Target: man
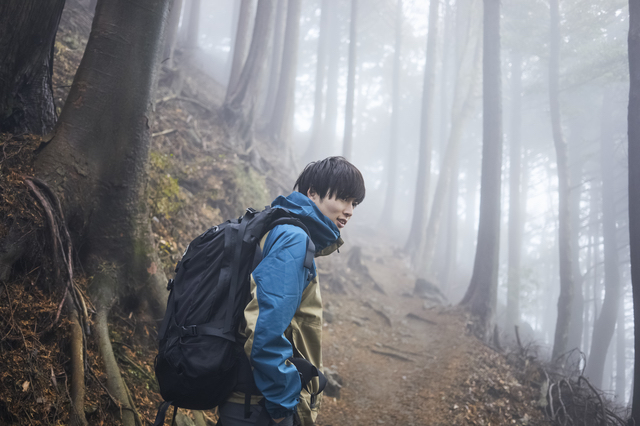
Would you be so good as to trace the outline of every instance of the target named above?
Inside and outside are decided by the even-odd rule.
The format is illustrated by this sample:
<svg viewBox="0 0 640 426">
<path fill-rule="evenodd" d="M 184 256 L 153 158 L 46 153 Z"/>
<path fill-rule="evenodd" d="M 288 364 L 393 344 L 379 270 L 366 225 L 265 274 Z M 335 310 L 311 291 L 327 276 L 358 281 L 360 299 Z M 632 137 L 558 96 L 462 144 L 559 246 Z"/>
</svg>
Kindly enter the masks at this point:
<svg viewBox="0 0 640 426">
<path fill-rule="evenodd" d="M 311 394 L 318 392 L 318 379 L 311 381 L 309 392 L 302 387 L 297 369 L 288 359 L 292 357 L 302 357 L 322 370 L 321 342 L 322 322 L 322 304 L 315 262 L 311 271 L 304 266 L 308 235 L 300 227 L 287 224 L 274 227 L 262 240 L 263 259 L 251 275 L 251 299 L 244 311 L 245 324 L 241 332 L 247 339 L 244 348 L 252 368 L 255 385 L 262 395 L 251 397 L 250 418 L 245 418 L 245 395 L 236 391 L 219 409 L 221 426 L 255 425 L 263 409 L 268 412 L 271 425 L 289 426 L 294 424 L 313 425 L 318 412 L 318 401 L 312 401 Z M 315 257 L 331 254 L 343 243 L 339 233 L 352 217 L 355 208 L 365 197 L 364 179 L 358 169 L 342 157 L 331 157 L 307 165 L 296 181 L 293 193 L 286 197 L 280 196 L 273 201 L 272 206 L 286 208 L 307 227 L 316 251 Z"/>
</svg>

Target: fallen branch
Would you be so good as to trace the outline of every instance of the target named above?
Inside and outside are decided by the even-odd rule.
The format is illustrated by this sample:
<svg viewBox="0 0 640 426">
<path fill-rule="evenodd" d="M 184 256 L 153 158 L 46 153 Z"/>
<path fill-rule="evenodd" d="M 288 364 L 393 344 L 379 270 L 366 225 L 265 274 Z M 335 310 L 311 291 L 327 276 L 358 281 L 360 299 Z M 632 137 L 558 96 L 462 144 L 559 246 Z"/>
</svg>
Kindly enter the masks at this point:
<svg viewBox="0 0 640 426">
<path fill-rule="evenodd" d="M 405 316 L 408 318 L 417 320 L 421 321 L 434 325 L 438 325 L 437 322 L 424 318 L 416 314 L 412 313 L 409 313 Z"/>
<path fill-rule="evenodd" d="M 376 350 L 377 349 L 370 349 L 370 351 L 376 354 L 383 355 L 392 358 L 400 360 L 406 362 L 415 362 L 414 360 L 394 353 Z"/>
<path fill-rule="evenodd" d="M 212 113 L 212 110 L 207 106 L 201 102 L 195 99 L 190 98 L 181 96 L 179 96 L 171 95 L 161 99 L 156 103 L 159 104 L 173 100 L 177 100 L 189 102 L 194 104 L 206 110 L 207 112 Z"/>
</svg>

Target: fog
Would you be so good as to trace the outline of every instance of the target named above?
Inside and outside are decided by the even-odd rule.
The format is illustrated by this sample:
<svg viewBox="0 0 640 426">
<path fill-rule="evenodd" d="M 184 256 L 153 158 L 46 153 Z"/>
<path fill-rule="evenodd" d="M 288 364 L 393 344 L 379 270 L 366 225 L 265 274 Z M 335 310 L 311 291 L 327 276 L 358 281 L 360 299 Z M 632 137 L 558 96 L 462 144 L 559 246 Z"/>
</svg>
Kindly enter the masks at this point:
<svg viewBox="0 0 640 426">
<path fill-rule="evenodd" d="M 452 170 L 433 240 L 433 259 L 426 259 L 421 248 L 410 251 L 416 271 L 441 287 L 453 304 L 463 297 L 471 279 L 478 236 L 483 135 L 483 2 L 479 0 L 440 0 L 435 38 L 433 90 L 424 91 L 430 2 L 414 0 L 358 0 L 352 150 L 348 158 L 362 170 L 367 186 L 367 199 L 356 211 L 358 228 L 374 228 L 403 251 L 411 234 L 417 188 L 427 184 L 427 202 L 420 209 L 428 220 L 433 214 L 434 198 L 445 166 Z M 570 332 L 588 361 L 595 319 L 601 315 L 605 291 L 605 250 L 615 244 L 622 310 L 605 364 L 601 386 L 625 403 L 629 398 L 633 361 L 633 316 L 630 279 L 627 198 L 627 109 L 629 88 L 627 56 L 628 4 L 620 0 L 568 1 L 560 2 L 558 88 L 560 129 L 567 153 L 573 280 L 578 293 L 583 326 Z M 551 35 L 549 2 L 538 0 L 502 1 L 500 32 L 502 135 L 500 242 L 496 321 L 506 331 L 515 324 L 507 320 L 508 282 L 515 278 L 519 289 L 516 323 L 527 340 L 536 342 L 544 356 L 550 356 L 554 340 L 560 290 L 559 237 L 559 170 L 552 125 L 550 62 Z M 331 155 L 343 155 L 348 78 L 352 2 L 332 0 L 304 0 L 301 5 L 296 70 L 292 144 L 297 166 Z M 201 1 L 196 55 L 198 64 L 223 86 L 228 85 L 241 1 Z M 431 155 L 429 177 L 417 184 L 421 143 L 428 137 Z M 518 195 L 519 216 L 509 218 L 514 196 Z M 426 118 L 423 113 L 423 96 L 430 96 L 431 110 Z M 448 166 L 444 162 L 447 147 L 457 144 Z M 395 183 L 388 198 L 389 170 L 394 170 Z M 421 246 L 426 245 L 425 223 L 420 232 Z M 273 34 L 283 34 L 282 19 Z M 614 239 L 605 236 L 606 229 L 613 229 Z M 515 273 L 508 265 L 517 256 Z M 510 229 L 510 220 L 515 221 L 516 229 Z"/>
</svg>

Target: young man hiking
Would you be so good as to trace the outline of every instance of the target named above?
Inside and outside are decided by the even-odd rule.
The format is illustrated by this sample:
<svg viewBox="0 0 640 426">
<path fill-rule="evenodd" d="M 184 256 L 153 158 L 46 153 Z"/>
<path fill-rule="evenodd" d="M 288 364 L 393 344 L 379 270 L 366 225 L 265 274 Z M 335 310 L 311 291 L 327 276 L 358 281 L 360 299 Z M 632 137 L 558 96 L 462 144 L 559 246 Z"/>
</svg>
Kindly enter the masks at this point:
<svg viewBox="0 0 640 426">
<path fill-rule="evenodd" d="M 308 236 L 301 227 L 283 223 L 273 228 L 260 242 L 263 258 L 251 275 L 251 298 L 244 312 L 244 323 L 240 332 L 247 339 L 244 348 L 252 369 L 252 374 L 255 385 L 262 395 L 252 395 L 250 409 L 246 395 L 236 391 L 219 409 L 221 426 L 255 425 L 260 418 L 262 423 L 283 426 L 299 424 L 306 426 L 314 425 L 318 410 L 318 401 L 311 395 L 318 392 L 318 379 L 309 382 L 309 389 L 303 389 L 298 371 L 289 359 L 302 357 L 318 368 L 322 368 L 321 340 L 322 324 L 322 304 L 315 262 L 310 270 L 304 267 Z M 352 217 L 355 208 L 365 197 L 364 181 L 358 169 L 342 157 L 330 157 L 321 161 L 310 163 L 296 180 L 293 193 L 286 197 L 280 196 L 273 201 L 272 206 L 286 209 L 306 226 L 315 248 L 315 257 L 330 254 L 343 244 L 339 233 Z M 266 415 L 262 410 L 268 413 L 268 422 L 264 422 Z"/>
</svg>

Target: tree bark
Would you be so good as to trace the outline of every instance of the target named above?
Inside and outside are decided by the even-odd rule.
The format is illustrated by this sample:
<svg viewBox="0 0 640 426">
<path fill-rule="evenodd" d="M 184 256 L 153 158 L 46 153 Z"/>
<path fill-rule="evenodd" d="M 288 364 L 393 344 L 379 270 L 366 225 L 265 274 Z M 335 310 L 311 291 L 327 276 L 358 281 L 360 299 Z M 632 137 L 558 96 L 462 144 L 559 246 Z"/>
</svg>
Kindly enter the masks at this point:
<svg viewBox="0 0 640 426">
<path fill-rule="evenodd" d="M 351 0 L 350 31 L 348 68 L 347 87 L 345 113 L 345 126 L 344 131 L 342 156 L 348 160 L 352 160 L 353 142 L 353 121 L 355 97 L 355 86 L 357 55 L 357 32 L 358 10 L 358 0 Z"/>
<path fill-rule="evenodd" d="M 22 133 L 47 134 L 53 127 L 57 119 L 53 97 L 52 84 L 54 42 L 65 0 L 55 0 L 44 2 L 33 0 L 5 0 L 0 3 L 0 82 L 0 131 L 16 134 Z"/>
<path fill-rule="evenodd" d="M 286 153 L 291 152 L 291 136 L 293 124 L 294 101 L 295 79 L 297 67 L 297 58 L 301 5 L 301 0 L 289 0 L 288 5 L 284 47 L 280 77 L 271 126 L 272 134 L 276 140 L 279 148 Z"/>
<path fill-rule="evenodd" d="M 500 46 L 500 0 L 484 0 L 483 61 L 483 143 L 480 210 L 478 240 L 473 272 L 469 288 L 461 303 L 467 306 L 477 320 L 474 326 L 475 332 L 479 338 L 486 340 L 490 337 L 497 298 L 500 222 L 502 146 Z"/>
<path fill-rule="evenodd" d="M 92 30 L 86 49 L 52 139 L 36 157 L 36 173 L 54 190 L 61 202 L 76 247 L 83 246 L 80 258 L 84 270 L 92 279 L 88 290 L 99 312 L 99 321 L 104 321 L 115 298 L 120 308 L 148 315 L 152 318 L 161 318 L 166 304 L 165 277 L 156 254 L 146 206 L 145 189 L 150 140 L 151 100 L 160 58 L 162 34 L 168 13 L 169 0 L 99 0 Z M 130 400 L 125 391 L 113 395 L 124 405 Z M 109 373 L 109 385 L 122 379 Z M 129 414 L 125 413 L 125 424 L 132 424 Z M 105 361 L 113 354 L 102 352 Z M 106 322 L 97 326 L 106 328 Z M 107 344 L 100 345 L 108 351 Z"/>
<path fill-rule="evenodd" d="M 431 181 L 431 172 L 433 112 L 434 99 L 437 40 L 438 31 L 439 9 L 440 0 L 430 0 L 429 22 L 423 83 L 421 123 L 417 175 L 412 222 L 405 248 L 409 253 L 420 246 L 420 238 L 424 236 L 427 220 L 429 193 Z"/>
<path fill-rule="evenodd" d="M 227 99 L 237 88 L 238 82 L 248 50 L 249 42 L 250 26 L 255 8 L 255 0 L 242 0 L 240 10 L 235 38 L 233 53 L 233 57 L 229 81 L 227 87 Z"/>
<path fill-rule="evenodd" d="M 572 267 L 570 222 L 571 218 L 569 203 L 570 187 L 568 165 L 567 145 L 562 133 L 559 97 L 559 67 L 561 38 L 560 33 L 560 21 L 559 0 L 550 0 L 550 41 L 549 84 L 550 109 L 553 137 L 557 160 L 559 210 L 558 215 L 558 241 L 559 255 L 560 293 L 557 306 L 558 314 L 555 332 L 552 358 L 556 359 L 568 350 L 568 337 L 570 329 L 571 313 L 573 294 L 573 276 Z"/>
<path fill-rule="evenodd" d="M 395 197 L 397 189 L 397 165 L 398 137 L 400 110 L 400 85 L 401 63 L 402 32 L 403 18 L 403 11 L 402 0 L 397 0 L 395 28 L 395 42 L 394 61 L 392 81 L 392 102 L 391 113 L 390 136 L 388 145 L 389 149 L 385 166 L 386 172 L 386 194 L 381 216 L 380 217 L 380 224 L 388 225 L 393 223 L 393 219 L 395 203 Z"/>
<path fill-rule="evenodd" d="M 600 151 L 602 184 L 602 212 L 604 255 L 605 289 L 605 296 L 600 315 L 594 323 L 591 349 L 585 370 L 585 374 L 594 386 L 602 389 L 604 365 L 607 353 L 613 335 L 618 314 L 620 291 L 619 263 L 616 230 L 616 207 L 614 173 L 616 169 L 612 139 L 610 135 L 610 123 L 611 102 L 609 93 L 605 93 L 602 110 L 603 114 L 603 120 L 601 134 L 601 147 Z"/>
</svg>

